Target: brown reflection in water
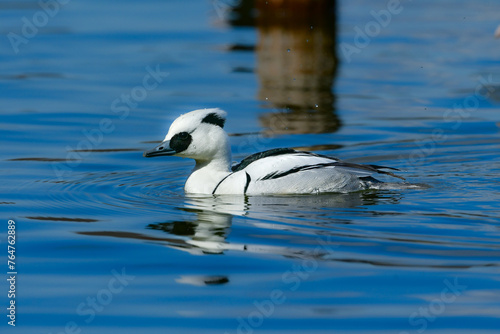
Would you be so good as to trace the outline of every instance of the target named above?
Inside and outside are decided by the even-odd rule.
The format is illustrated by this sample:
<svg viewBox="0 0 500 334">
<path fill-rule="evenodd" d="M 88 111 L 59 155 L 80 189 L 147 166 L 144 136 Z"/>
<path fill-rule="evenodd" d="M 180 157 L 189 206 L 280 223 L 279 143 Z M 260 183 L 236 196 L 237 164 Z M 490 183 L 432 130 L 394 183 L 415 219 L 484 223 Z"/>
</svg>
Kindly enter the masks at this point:
<svg viewBox="0 0 500 334">
<path fill-rule="evenodd" d="M 258 99 L 269 102 L 271 107 L 282 111 L 264 114 L 260 118 L 261 125 L 267 129 L 266 135 L 286 134 L 327 133 L 337 131 L 341 124 L 334 110 L 334 96 L 332 92 L 332 84 L 336 73 L 338 61 L 335 49 L 336 23 L 335 9 L 337 1 L 325 0 L 256 0 L 258 39 L 257 52 L 258 68 L 257 72 L 260 83 Z"/>
</svg>

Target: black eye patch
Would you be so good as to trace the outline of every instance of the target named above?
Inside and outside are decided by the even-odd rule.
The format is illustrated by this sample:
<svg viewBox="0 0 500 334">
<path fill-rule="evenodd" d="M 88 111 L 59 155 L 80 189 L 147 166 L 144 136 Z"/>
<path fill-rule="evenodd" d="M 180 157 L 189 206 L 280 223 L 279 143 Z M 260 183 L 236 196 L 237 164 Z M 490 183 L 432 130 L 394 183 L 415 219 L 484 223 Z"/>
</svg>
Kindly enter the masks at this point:
<svg viewBox="0 0 500 334">
<path fill-rule="evenodd" d="M 180 132 L 172 137 L 169 144 L 170 148 L 174 150 L 178 153 L 183 151 L 187 149 L 192 141 L 192 138 L 190 134 L 186 132 Z"/>
</svg>

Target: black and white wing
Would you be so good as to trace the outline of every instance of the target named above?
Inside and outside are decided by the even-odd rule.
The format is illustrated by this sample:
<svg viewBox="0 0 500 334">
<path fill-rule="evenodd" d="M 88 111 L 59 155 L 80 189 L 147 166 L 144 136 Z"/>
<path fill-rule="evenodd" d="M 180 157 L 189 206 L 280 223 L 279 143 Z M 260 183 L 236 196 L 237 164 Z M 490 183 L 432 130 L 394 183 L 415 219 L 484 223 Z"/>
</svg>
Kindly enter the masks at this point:
<svg viewBox="0 0 500 334">
<path fill-rule="evenodd" d="M 214 190 L 213 194 L 232 194 L 236 193 L 251 194 L 279 194 L 353 191 L 358 190 L 363 186 L 362 179 L 378 173 L 402 178 L 386 170 L 397 170 L 397 169 L 374 165 L 363 165 L 344 162 L 336 158 L 308 152 L 298 151 L 288 148 L 280 148 L 257 153 L 246 158 L 232 168 L 233 172 L 220 182 Z"/>
</svg>

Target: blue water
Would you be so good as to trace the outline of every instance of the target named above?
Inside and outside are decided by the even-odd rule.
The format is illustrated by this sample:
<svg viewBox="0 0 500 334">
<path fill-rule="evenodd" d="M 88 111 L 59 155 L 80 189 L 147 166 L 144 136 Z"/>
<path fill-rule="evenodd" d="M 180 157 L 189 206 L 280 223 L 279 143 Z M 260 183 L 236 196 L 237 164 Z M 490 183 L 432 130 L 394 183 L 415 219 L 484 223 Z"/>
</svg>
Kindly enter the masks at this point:
<svg viewBox="0 0 500 334">
<path fill-rule="evenodd" d="M 500 4 L 494 1 L 405 1 L 391 8 L 386 1 L 316 1 L 316 5 L 285 2 L 285 9 L 257 1 L 258 12 L 246 1 L 86 1 L 72 0 L 44 15 L 38 1 L 0 1 L 0 110 L 1 118 L 0 185 L 2 281 L 1 285 L 2 333 L 426 333 L 498 333 L 500 326 L 500 60 L 500 41 L 494 38 Z M 291 196 L 194 198 L 184 195 L 183 185 L 194 163 L 190 160 L 173 157 L 146 159 L 141 154 L 163 138 L 171 121 L 180 114 L 201 107 L 221 107 L 229 112 L 226 128 L 230 134 L 234 161 L 261 150 L 293 146 L 359 163 L 372 163 L 400 168 L 408 182 L 423 185 L 418 189 L 372 190 L 358 193 Z M 8 322 L 7 245 L 8 220 L 15 221 L 16 319 L 14 329 Z M 36 32 L 24 27 L 26 21 L 39 24 Z"/>
</svg>

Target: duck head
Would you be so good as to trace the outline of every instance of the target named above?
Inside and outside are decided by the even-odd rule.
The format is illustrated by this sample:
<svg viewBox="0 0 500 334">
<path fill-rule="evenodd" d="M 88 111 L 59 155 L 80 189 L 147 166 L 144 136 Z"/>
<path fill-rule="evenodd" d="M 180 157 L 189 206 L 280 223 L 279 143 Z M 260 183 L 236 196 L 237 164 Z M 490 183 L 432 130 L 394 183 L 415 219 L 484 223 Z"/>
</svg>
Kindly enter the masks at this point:
<svg viewBox="0 0 500 334">
<path fill-rule="evenodd" d="M 228 159 L 230 153 L 229 142 L 227 136 L 223 128 L 226 118 L 226 112 L 217 108 L 195 110 L 180 116 L 172 123 L 166 136 L 162 143 L 154 148 L 145 152 L 142 156 L 147 157 L 168 156 L 172 155 L 194 159 L 198 162 L 205 161 L 211 161 L 220 158 Z"/>
</svg>

